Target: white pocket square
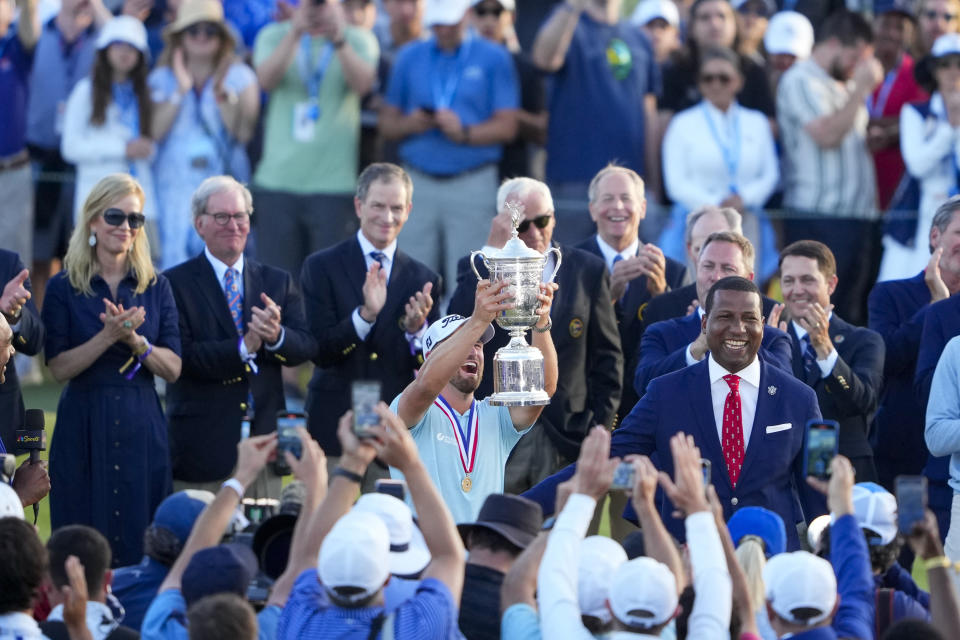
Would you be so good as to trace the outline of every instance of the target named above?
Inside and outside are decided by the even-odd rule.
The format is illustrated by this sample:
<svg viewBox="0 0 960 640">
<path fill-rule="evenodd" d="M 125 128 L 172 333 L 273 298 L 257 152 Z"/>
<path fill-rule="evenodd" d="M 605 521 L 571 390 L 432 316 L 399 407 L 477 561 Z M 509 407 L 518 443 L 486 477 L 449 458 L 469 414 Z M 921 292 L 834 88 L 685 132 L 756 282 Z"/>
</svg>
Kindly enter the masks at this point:
<svg viewBox="0 0 960 640">
<path fill-rule="evenodd" d="M 766 431 L 767 434 L 774 433 L 786 430 L 792 428 L 792 423 L 782 423 L 782 424 L 767 426 Z"/>
</svg>

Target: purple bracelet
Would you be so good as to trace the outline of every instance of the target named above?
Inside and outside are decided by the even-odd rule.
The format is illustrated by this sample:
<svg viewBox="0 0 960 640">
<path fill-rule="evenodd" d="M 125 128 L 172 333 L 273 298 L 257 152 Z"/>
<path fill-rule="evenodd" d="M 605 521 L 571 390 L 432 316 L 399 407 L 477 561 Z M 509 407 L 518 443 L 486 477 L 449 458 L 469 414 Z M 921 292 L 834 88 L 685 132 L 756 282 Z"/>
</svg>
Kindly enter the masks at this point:
<svg viewBox="0 0 960 640">
<path fill-rule="evenodd" d="M 151 354 L 153 349 L 153 345 L 148 342 L 148 348 L 144 353 L 137 357 L 137 362 L 129 373 L 124 376 L 126 380 L 132 380 L 141 367 L 146 358 Z"/>
</svg>

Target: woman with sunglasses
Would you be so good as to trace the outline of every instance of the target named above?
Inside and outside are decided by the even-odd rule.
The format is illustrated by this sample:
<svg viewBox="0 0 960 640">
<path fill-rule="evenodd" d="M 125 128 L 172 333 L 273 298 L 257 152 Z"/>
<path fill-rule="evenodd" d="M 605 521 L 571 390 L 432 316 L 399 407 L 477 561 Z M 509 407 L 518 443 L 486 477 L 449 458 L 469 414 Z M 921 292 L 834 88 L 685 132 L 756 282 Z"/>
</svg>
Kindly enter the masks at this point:
<svg viewBox="0 0 960 640">
<path fill-rule="evenodd" d="M 61 149 L 63 157 L 76 165 L 77 177 L 74 201 L 74 220 L 79 217 L 83 203 L 93 186 L 108 174 L 128 172 L 138 179 L 147 196 L 142 212 L 151 219 L 154 211 L 152 167 L 154 144 L 151 138 L 152 105 L 146 83 L 149 53 L 146 30 L 140 21 L 130 16 L 119 16 L 107 23 L 100 33 L 97 43 L 98 50 L 90 76 L 77 83 L 66 104 Z"/>
<path fill-rule="evenodd" d="M 145 198 L 141 186 L 127 174 L 111 174 L 95 185 L 88 196 L 69 242 L 64 270 L 48 282 L 41 316 L 47 329 L 45 352 L 48 367 L 57 381 L 66 383 L 60 398 L 50 456 L 51 491 L 50 506 L 52 529 L 69 524 L 86 524 L 99 530 L 111 544 L 114 567 L 136 563 L 142 555 L 142 535 L 156 508 L 172 487 L 166 422 L 154 385 L 154 375 L 172 383 L 179 377 L 181 366 L 178 316 L 169 282 L 153 270 L 142 210 Z"/>
<path fill-rule="evenodd" d="M 191 195 L 203 180 L 214 175 L 229 174 L 241 182 L 249 181 L 250 165 L 244 146 L 252 136 L 259 112 L 260 96 L 255 73 L 250 67 L 238 61 L 234 52 L 236 44 L 223 19 L 223 8 L 219 0 L 184 0 L 177 13 L 177 18 L 164 32 L 166 46 L 148 80 L 155 105 L 153 133 L 159 147 L 154 167 L 159 210 L 162 253 L 161 265 L 166 270 L 202 250 L 202 243 L 193 229 L 190 208 Z"/>
<path fill-rule="evenodd" d="M 674 116 L 666 132 L 663 143 L 663 172 L 666 191 L 675 204 L 672 221 L 682 229 L 688 212 L 705 205 L 735 208 L 744 215 L 744 231 L 753 243 L 758 254 L 757 281 L 762 282 L 776 271 L 777 261 L 774 231 L 762 209 L 776 188 L 779 178 L 779 167 L 770 122 L 763 113 L 740 105 L 736 98 L 744 83 L 737 54 L 726 47 L 705 50 L 700 57 L 698 88 L 703 100 Z"/>
<path fill-rule="evenodd" d="M 934 44 L 931 57 L 936 88 L 929 101 L 904 105 L 900 114 L 900 147 L 907 171 L 918 183 L 920 193 L 917 223 L 900 217 L 892 219 L 887 226 L 887 233 L 883 238 L 884 251 L 878 281 L 913 277 L 932 262 L 929 246 L 932 220 L 937 209 L 948 197 L 958 194 L 958 162 L 960 158 L 960 144 L 955 132 L 960 123 L 960 34 L 947 34 L 939 37 Z"/>
</svg>

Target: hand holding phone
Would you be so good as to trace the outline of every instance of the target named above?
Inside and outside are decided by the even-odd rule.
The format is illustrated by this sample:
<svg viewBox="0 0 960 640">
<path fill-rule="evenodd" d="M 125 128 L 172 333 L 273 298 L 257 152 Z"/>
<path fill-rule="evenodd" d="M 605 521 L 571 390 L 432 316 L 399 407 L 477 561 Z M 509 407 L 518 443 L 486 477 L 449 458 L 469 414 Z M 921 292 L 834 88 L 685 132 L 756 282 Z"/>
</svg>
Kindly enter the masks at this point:
<svg viewBox="0 0 960 640">
<path fill-rule="evenodd" d="M 610 489 L 621 491 L 633 490 L 635 483 L 635 469 L 633 463 L 624 461 L 616 467 Z"/>
<path fill-rule="evenodd" d="M 280 411 L 277 415 L 277 430 L 278 436 L 276 458 L 273 463 L 275 474 L 282 476 L 291 474 L 292 470 L 286 460 L 284 453 L 288 451 L 299 460 L 302 454 L 302 443 L 297 428 L 301 427 L 306 428 L 307 420 L 307 414 L 303 413 Z"/>
</svg>

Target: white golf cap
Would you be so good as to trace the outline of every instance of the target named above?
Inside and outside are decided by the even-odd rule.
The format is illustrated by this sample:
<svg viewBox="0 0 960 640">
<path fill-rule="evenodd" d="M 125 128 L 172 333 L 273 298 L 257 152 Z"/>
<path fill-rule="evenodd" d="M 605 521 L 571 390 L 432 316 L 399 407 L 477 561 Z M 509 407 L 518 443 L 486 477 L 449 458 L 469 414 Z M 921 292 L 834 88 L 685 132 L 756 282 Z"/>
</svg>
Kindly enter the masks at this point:
<svg viewBox="0 0 960 640">
<path fill-rule="evenodd" d="M 821 540 L 823 532 L 831 525 L 831 517 L 828 513 L 815 518 L 808 526 L 807 531 L 807 538 L 810 548 L 817 552 L 821 549 Z"/>
<path fill-rule="evenodd" d="M 318 558 L 318 574 L 322 584 L 329 592 L 341 587 L 350 587 L 360 590 L 348 596 L 337 594 L 341 598 L 353 602 L 357 602 L 377 592 L 386 582 L 390 574 L 390 540 L 388 530 L 382 519 L 373 513 L 351 510 L 336 523 L 323 541 Z"/>
<path fill-rule="evenodd" d="M 456 314 L 451 314 L 440 319 L 429 326 L 422 340 L 422 351 L 424 358 L 440 343 L 451 335 L 462 325 L 469 319 Z M 490 324 L 486 329 L 481 337 L 481 341 L 485 344 L 494 337 L 494 328 Z"/>
<path fill-rule="evenodd" d="M 430 561 L 431 557 L 423 542 L 422 536 L 414 536 L 415 527 L 411 510 L 407 504 L 393 496 L 376 492 L 362 495 L 354 505 L 353 511 L 372 513 L 380 518 L 387 527 L 389 533 L 390 551 L 390 573 L 399 576 L 409 576 L 417 574 L 424 569 Z"/>
<path fill-rule="evenodd" d="M 872 545 L 887 545 L 895 539 L 897 534 L 897 505 L 896 498 L 877 483 L 869 482 L 863 482 L 855 484 L 852 494 L 856 520 L 861 528 L 876 534 L 877 538 L 867 541 Z"/>
<path fill-rule="evenodd" d="M 611 610 L 618 621 L 626 625 L 649 629 L 669 621 L 677 609 L 678 601 L 675 577 L 666 565 L 647 557 L 639 557 L 624 563 L 616 570 L 610 585 L 609 601 Z"/>
<path fill-rule="evenodd" d="M 808 18 L 796 11 L 781 11 L 771 17 L 764 35 L 764 47 L 768 54 L 786 54 L 793 55 L 800 59 L 805 59 L 810 56 L 814 42 L 814 30 Z"/>
<path fill-rule="evenodd" d="M 122 15 L 112 18 L 102 28 L 97 39 L 97 49 L 104 49 L 115 43 L 125 43 L 139 50 L 145 57 L 149 58 L 149 49 L 147 41 L 147 33 L 143 23 L 131 16 Z"/>
<path fill-rule="evenodd" d="M 24 510 L 19 495 L 8 485 L 0 483 L 0 518 L 9 517 L 15 517 L 21 519 L 25 519 L 24 514 Z"/>
<path fill-rule="evenodd" d="M 515 0 L 493 0 L 500 4 L 505 10 L 510 11 L 515 11 Z M 473 0 L 470 6 L 474 7 L 480 4 L 486 0 Z"/>
<path fill-rule="evenodd" d="M 832 565 L 824 559 L 805 551 L 798 551 L 776 555 L 768 560 L 763 571 L 763 577 L 766 593 L 766 598 L 773 610 L 783 619 L 794 624 L 813 626 L 827 619 L 832 613 L 837 600 L 837 588 L 836 579 Z M 812 609 L 820 613 L 805 619 L 797 617 L 794 612 L 799 609 Z"/>
<path fill-rule="evenodd" d="M 630 19 L 631 23 L 638 26 L 643 26 L 648 24 L 653 20 L 658 19 L 662 19 L 674 27 L 678 27 L 680 22 L 678 9 L 675 3 L 671 0 L 642 0 L 636 7 L 633 12 Z"/>
<path fill-rule="evenodd" d="M 424 15 L 424 25 L 429 28 L 435 25 L 454 25 L 459 23 L 464 17 L 471 4 L 470 0 L 427 0 Z"/>
<path fill-rule="evenodd" d="M 605 623 L 609 622 L 611 617 L 606 603 L 609 598 L 610 578 L 623 563 L 627 562 L 627 555 L 623 547 L 617 542 L 605 536 L 593 535 L 582 540 L 580 547 L 580 560 L 578 576 L 578 600 L 581 613 L 599 619 Z"/>
<path fill-rule="evenodd" d="M 950 55 L 956 55 L 960 54 L 960 34 L 954 33 L 948 33 L 938 37 L 935 41 L 931 51 L 932 58 L 938 58 Z"/>
</svg>

